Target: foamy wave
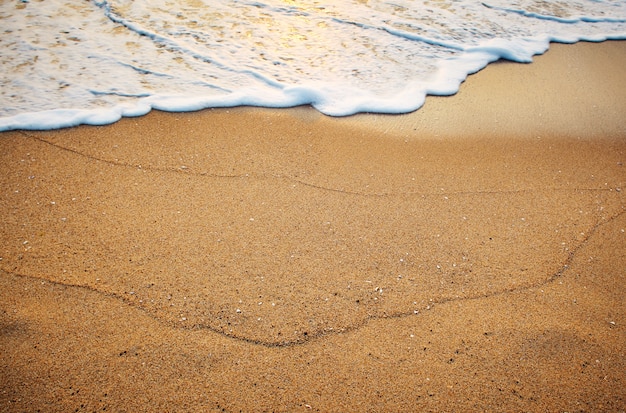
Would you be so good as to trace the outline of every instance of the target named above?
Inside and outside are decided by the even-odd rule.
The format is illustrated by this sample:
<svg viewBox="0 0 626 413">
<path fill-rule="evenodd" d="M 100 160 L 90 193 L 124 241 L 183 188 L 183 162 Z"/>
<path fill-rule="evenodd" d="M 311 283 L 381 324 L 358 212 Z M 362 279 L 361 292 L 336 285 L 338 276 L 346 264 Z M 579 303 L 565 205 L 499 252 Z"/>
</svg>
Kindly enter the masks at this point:
<svg viewBox="0 0 626 413">
<path fill-rule="evenodd" d="M 309 0 L 290 5 L 278 0 L 252 1 L 209 1 L 181 2 L 176 8 L 165 0 L 102 0 L 87 2 L 52 0 L 44 2 L 0 3 L 0 18 L 6 31 L 0 39 L 0 70 L 4 73 L 1 87 L 0 130 L 23 129 L 51 129 L 83 124 L 100 125 L 114 122 L 123 117 L 140 116 L 154 109 L 169 111 L 192 111 L 211 107 L 254 106 L 279 107 L 311 105 L 324 114 L 344 116 L 359 112 L 404 113 L 420 109 L 427 95 L 452 95 L 466 78 L 499 58 L 525 63 L 548 49 L 550 42 L 602 41 L 608 39 L 626 39 L 626 1 L 580 0 L 568 3 L 527 0 L 451 1 L 432 2 L 407 0 L 396 4 L 373 0 L 366 4 L 356 1 L 325 5 Z"/>
</svg>

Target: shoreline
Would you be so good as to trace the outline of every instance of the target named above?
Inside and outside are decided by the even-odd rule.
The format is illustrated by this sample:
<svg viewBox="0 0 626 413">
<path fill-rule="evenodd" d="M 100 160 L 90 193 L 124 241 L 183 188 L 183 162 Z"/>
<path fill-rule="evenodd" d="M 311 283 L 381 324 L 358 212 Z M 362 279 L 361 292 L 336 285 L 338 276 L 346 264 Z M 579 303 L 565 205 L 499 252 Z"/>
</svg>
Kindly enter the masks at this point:
<svg viewBox="0 0 626 413">
<path fill-rule="evenodd" d="M 358 114 L 346 119 L 351 126 L 357 126 L 367 121 L 367 127 L 374 127 L 386 132 L 445 138 L 476 136 L 534 137 L 540 135 L 571 137 L 605 136 L 610 135 L 623 136 L 626 131 L 622 117 L 626 110 L 622 97 L 624 79 L 619 68 L 626 63 L 624 56 L 625 41 L 607 41 L 602 43 L 582 42 L 573 44 L 551 43 L 548 51 L 542 55 L 535 56 L 533 63 L 517 63 L 503 60 L 493 63 L 465 80 L 457 94 L 452 96 L 428 96 L 423 107 L 415 112 L 403 115 Z M 523 84 L 528 84 L 532 91 L 524 92 Z M 511 84 L 510 78 L 516 79 L 516 85 Z"/>
<path fill-rule="evenodd" d="M 155 112 L 102 127 L 85 126 L 44 132 L 18 131 L 0 133 L 3 220 L 0 226 L 0 406 L 7 411 L 129 410 L 224 411 L 444 411 L 448 410 L 567 411 L 626 410 L 626 304 L 626 247 L 626 172 L 626 78 L 626 41 L 596 44 L 554 45 L 531 65 L 498 63 L 468 78 L 455 97 L 429 97 L 423 109 L 408 115 L 361 115 L 332 119 L 306 107 L 275 110 L 256 108 L 215 109 L 192 113 Z"/>
<path fill-rule="evenodd" d="M 450 126 L 465 121 L 473 126 L 469 133 L 518 135 L 520 130 L 527 129 L 528 125 L 519 119 L 535 118 L 542 121 L 530 124 L 534 128 L 552 127 L 546 132 L 554 132 L 554 126 L 561 127 L 561 134 L 576 133 L 581 124 L 578 114 L 599 123 L 612 125 L 619 122 L 624 105 L 620 104 L 608 111 L 602 110 L 608 94 L 610 101 L 619 103 L 620 91 L 610 85 L 624 83 L 618 70 L 624 64 L 623 51 L 625 40 L 607 40 L 599 42 L 581 40 L 574 43 L 550 42 L 550 48 L 540 55 L 534 55 L 532 63 L 522 63 L 504 59 L 493 62 L 476 72 L 467 76 L 456 93 L 452 95 L 426 95 L 424 105 L 413 112 L 399 113 L 381 113 L 361 112 L 345 116 L 330 116 L 313 109 L 311 105 L 271 108 L 260 106 L 211 107 L 186 112 L 166 111 L 152 109 L 145 115 L 123 117 L 111 123 L 99 125 L 83 124 L 45 129 L 31 129 L 11 128 L 0 132 L 25 131 L 35 132 L 61 130 L 84 126 L 106 127 L 125 119 L 139 119 L 152 113 L 189 114 L 201 114 L 207 111 L 218 110 L 227 111 L 234 110 L 289 111 L 304 119 L 326 117 L 354 127 L 368 122 L 368 128 L 384 125 L 383 131 L 410 132 L 418 131 L 427 133 L 432 130 L 443 133 L 448 137 L 467 135 L 468 131 Z M 500 101 L 510 92 L 507 77 L 511 75 L 534 85 L 539 92 L 534 99 L 515 103 L 518 113 L 513 114 L 492 103 Z M 559 98 L 558 92 L 566 92 L 570 101 L 577 100 L 588 110 L 577 109 L 566 114 L 554 112 L 554 104 Z M 478 128 L 476 116 L 470 117 L 464 108 L 477 102 L 476 96 L 484 96 L 477 100 L 484 105 L 477 108 L 477 115 L 483 124 Z M 558 58 L 550 57 L 539 71 L 533 63 L 553 50 L 557 49 Z M 544 79 L 542 72 L 566 70 L 566 77 L 559 79 Z M 436 123 L 428 128 L 419 128 L 419 120 L 422 116 Z M 540 117 L 556 114 L 562 118 L 558 123 L 553 120 L 546 121 Z M 604 79 L 589 75 L 603 72 L 610 73 L 611 79 Z M 489 68 L 488 81 L 483 81 L 483 72 Z M 601 45 L 601 52 L 589 52 L 597 45 Z M 454 119 L 444 113 L 451 109 L 455 113 Z M 429 101 L 434 108 L 424 110 Z M 473 79 L 469 86 L 464 86 L 468 79 Z M 455 98 L 453 103 L 446 100 L 451 97 Z M 574 50 L 582 51 L 581 57 Z M 490 117 L 488 125 L 483 122 Z M 519 66 L 511 70 L 510 65 Z M 491 126 L 487 131 L 484 126 Z M 622 127 L 618 132 L 625 132 Z M 568 128 L 572 123 L 576 126 Z M 536 105 L 538 99 L 541 104 Z"/>
</svg>

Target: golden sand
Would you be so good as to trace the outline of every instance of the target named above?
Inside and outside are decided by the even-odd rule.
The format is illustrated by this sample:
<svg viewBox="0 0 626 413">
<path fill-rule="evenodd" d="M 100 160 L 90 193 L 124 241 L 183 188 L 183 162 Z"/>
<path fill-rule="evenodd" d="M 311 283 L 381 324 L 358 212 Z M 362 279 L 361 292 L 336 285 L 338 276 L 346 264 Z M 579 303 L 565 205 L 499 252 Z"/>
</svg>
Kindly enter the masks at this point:
<svg viewBox="0 0 626 413">
<path fill-rule="evenodd" d="M 0 410 L 5 411 L 556 411 L 622 411 L 626 409 L 626 201 L 623 189 L 626 185 L 626 42 L 556 46 L 530 66 L 500 62 L 469 78 L 455 97 L 430 99 L 417 113 L 399 116 L 363 115 L 330 119 L 307 107 L 282 110 L 242 108 L 173 114 L 156 112 L 103 127 L 82 127 L 46 132 L 9 132 L 0 134 L 0 211 Z"/>
</svg>

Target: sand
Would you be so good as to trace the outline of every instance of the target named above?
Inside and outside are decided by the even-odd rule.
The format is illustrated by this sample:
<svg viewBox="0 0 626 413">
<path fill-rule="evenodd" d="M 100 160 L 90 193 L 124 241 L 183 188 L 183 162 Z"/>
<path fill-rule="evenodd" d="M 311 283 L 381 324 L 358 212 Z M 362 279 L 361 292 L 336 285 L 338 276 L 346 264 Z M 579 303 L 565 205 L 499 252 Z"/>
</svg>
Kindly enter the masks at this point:
<svg viewBox="0 0 626 413">
<path fill-rule="evenodd" d="M 626 411 L 626 76 L 626 41 L 597 44 L 557 45 L 531 65 L 498 63 L 469 78 L 455 97 L 431 97 L 419 112 L 402 116 L 366 115 L 330 119 L 306 107 L 283 110 L 240 108 L 173 114 L 155 112 L 102 127 L 85 126 L 49 132 L 15 131 L 0 134 L 0 411 L 16 411 L 288 411 L 612 411 Z"/>
</svg>

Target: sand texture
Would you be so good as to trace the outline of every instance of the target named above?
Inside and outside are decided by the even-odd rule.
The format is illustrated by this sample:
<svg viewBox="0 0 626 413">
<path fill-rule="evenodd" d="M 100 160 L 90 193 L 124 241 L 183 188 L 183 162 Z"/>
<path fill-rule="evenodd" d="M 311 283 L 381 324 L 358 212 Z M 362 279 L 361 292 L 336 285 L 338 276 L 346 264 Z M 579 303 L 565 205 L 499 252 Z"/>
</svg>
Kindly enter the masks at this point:
<svg viewBox="0 0 626 413">
<path fill-rule="evenodd" d="M 339 411 L 626 411 L 626 41 L 556 46 L 530 66 L 500 62 L 469 78 L 455 97 L 429 99 L 421 111 L 403 116 L 363 115 L 330 119 L 307 107 L 282 110 L 239 108 L 172 114 L 156 112 L 103 127 L 85 126 L 48 132 L 20 131 L 0 133 L 0 411 L 163 411 Z"/>
</svg>

